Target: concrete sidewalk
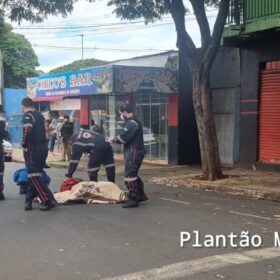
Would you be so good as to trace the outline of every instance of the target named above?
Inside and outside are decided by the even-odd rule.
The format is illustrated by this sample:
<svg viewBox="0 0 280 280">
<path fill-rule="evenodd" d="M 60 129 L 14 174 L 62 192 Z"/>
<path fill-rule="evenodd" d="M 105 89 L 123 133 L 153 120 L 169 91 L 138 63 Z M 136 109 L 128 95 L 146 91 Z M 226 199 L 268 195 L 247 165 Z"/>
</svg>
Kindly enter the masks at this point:
<svg viewBox="0 0 280 280">
<path fill-rule="evenodd" d="M 241 195 L 256 199 L 262 199 L 280 202 L 280 174 L 275 172 L 247 169 L 241 169 L 237 168 L 231 169 L 228 168 L 224 170 L 224 174 L 229 176 L 227 178 L 215 181 L 205 181 L 198 178 L 201 173 L 201 168 L 198 166 L 175 166 L 156 164 L 144 163 L 141 169 L 141 175 L 146 183 L 147 182 L 175 187 L 184 187 L 190 189 L 198 189 L 208 191 L 217 191 L 233 195 Z M 68 162 L 60 162 L 61 156 L 62 155 L 58 154 L 55 156 L 49 155 L 47 162 L 53 167 L 64 168 L 68 168 Z M 124 169 L 122 157 L 121 156 L 116 159 L 116 173 L 122 175 Z M 23 162 L 22 149 L 14 149 L 13 154 L 13 160 L 17 162 Z M 77 169 L 86 171 L 87 167 L 87 157 L 83 157 Z M 100 172 L 100 175 L 105 175 L 105 171 L 103 167 Z"/>
</svg>

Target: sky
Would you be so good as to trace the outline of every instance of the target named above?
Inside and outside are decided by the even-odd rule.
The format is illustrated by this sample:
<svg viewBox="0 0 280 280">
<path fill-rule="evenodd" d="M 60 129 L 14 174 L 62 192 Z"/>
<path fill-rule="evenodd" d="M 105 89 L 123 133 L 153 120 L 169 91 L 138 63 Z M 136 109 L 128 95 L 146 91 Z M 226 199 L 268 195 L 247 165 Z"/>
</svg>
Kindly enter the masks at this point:
<svg viewBox="0 0 280 280">
<path fill-rule="evenodd" d="M 168 50 L 176 50 L 176 31 L 171 16 L 167 15 L 160 21 L 147 25 L 141 19 L 133 23 L 117 18 L 113 12 L 114 8 L 106 5 L 107 1 L 96 0 L 93 4 L 83 0 L 81 0 L 75 3 L 73 12 L 65 18 L 61 16 L 49 16 L 43 23 L 37 24 L 32 24 L 28 22 L 22 22 L 20 26 L 16 23 L 12 23 L 15 32 L 22 34 L 30 41 L 38 57 L 40 66 L 36 68 L 47 72 L 59 66 L 61 66 L 82 58 L 82 36 L 83 34 L 84 54 L 84 58 L 93 58 L 102 60 L 111 61 L 156 53 Z M 186 16 L 186 22 L 187 30 L 191 36 L 196 45 L 200 46 L 200 39 L 199 30 L 193 14 Z M 208 11 L 210 26 L 213 26 L 216 14 L 215 10 Z"/>
</svg>

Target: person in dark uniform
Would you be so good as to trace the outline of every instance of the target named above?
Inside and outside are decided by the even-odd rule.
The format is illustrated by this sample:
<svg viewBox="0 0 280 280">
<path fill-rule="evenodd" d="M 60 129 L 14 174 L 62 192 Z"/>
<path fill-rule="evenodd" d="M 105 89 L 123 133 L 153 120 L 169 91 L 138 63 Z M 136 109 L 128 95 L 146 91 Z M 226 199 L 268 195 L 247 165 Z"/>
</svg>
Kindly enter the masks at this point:
<svg viewBox="0 0 280 280">
<path fill-rule="evenodd" d="M 4 175 L 4 171 L 5 167 L 4 162 L 4 153 L 3 140 L 7 140 L 8 138 L 8 132 L 6 128 L 6 120 L 4 114 L 3 107 L 4 106 L 0 105 L 0 200 L 5 200 L 5 197 L 3 193 L 4 187 L 3 179 Z"/>
<path fill-rule="evenodd" d="M 144 191 L 144 184 L 138 174 L 140 168 L 145 155 L 143 135 L 143 130 L 141 121 L 136 117 L 133 114 L 131 106 L 128 104 L 122 104 L 119 109 L 119 113 L 122 119 L 125 121 L 123 127 L 121 134 L 113 138 L 112 141 L 113 143 L 124 144 L 124 148 L 125 174 L 124 178 L 125 184 L 129 191 L 128 199 L 127 202 L 122 205 L 123 208 L 129 208 L 138 207 L 139 202 L 149 200 Z"/>
<path fill-rule="evenodd" d="M 88 130 L 88 126 L 83 126 L 80 131 L 78 135 L 75 139 L 72 146 L 72 155 L 69 166 L 68 173 L 64 176 L 71 178 L 76 170 L 80 160 L 81 156 L 85 153 L 89 153 L 88 169 L 88 173 L 90 180 L 97 182 L 98 178 L 98 173 L 100 169 L 102 163 L 106 169 L 107 179 L 111 182 L 115 183 L 115 166 L 113 154 L 112 146 L 106 141 L 104 136 L 94 131 Z"/>
<path fill-rule="evenodd" d="M 24 151 L 24 155 L 25 163 L 27 169 L 29 181 L 25 201 L 25 210 L 32 210 L 32 202 L 34 198 L 38 196 L 41 200 L 41 204 L 40 210 L 45 211 L 49 210 L 55 207 L 56 205 L 54 197 L 52 193 L 47 186 L 42 178 L 43 167 L 44 167 L 48 153 L 47 141 L 45 131 L 45 121 L 43 115 L 39 112 L 33 109 L 33 100 L 27 97 L 22 100 L 22 108 L 24 113 L 23 120 L 23 131 L 22 146 Z"/>
</svg>

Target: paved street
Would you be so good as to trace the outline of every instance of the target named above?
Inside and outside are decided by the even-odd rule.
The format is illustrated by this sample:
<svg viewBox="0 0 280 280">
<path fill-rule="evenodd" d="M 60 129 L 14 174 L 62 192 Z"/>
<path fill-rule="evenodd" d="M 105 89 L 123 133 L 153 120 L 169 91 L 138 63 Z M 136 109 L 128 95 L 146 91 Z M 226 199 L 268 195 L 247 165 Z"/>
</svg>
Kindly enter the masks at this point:
<svg viewBox="0 0 280 280">
<path fill-rule="evenodd" d="M 18 189 L 12 181 L 12 173 L 23 165 L 15 163 L 7 163 L 5 177 L 7 201 L 0 202 L 0 280 L 38 280 L 77 280 L 104 279 L 119 276 L 113 279 L 184 279 L 201 280 L 224 279 L 238 280 L 242 279 L 263 280 L 280 280 L 280 249 L 273 248 L 274 232 L 280 231 L 280 222 L 276 215 L 280 215 L 280 204 L 266 201 L 257 201 L 215 193 L 166 187 L 147 184 L 146 190 L 150 200 L 137 209 L 126 210 L 117 205 L 87 205 L 61 206 L 49 212 L 41 212 L 37 209 L 27 213 L 23 210 L 24 198 L 18 195 Z M 259 249 L 251 248 L 192 248 L 193 241 L 180 249 L 180 231 L 192 232 L 196 230 L 200 231 L 201 235 L 226 235 L 232 232 L 240 235 L 242 231 L 248 231 L 252 234 L 259 234 L 263 240 L 263 247 Z M 61 182 L 64 178 L 65 170 L 53 168 L 47 171 L 52 178 L 52 191 L 58 191 Z M 86 179 L 85 174 L 77 173 L 78 177 Z M 122 183 L 119 177 L 117 183 Z"/>
</svg>

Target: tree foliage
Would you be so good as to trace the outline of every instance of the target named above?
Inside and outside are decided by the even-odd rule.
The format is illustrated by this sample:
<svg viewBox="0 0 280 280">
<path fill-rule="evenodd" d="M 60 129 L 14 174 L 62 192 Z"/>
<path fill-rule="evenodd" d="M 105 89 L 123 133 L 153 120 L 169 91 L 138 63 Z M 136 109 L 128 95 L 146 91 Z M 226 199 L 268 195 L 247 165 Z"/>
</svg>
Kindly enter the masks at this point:
<svg viewBox="0 0 280 280">
<path fill-rule="evenodd" d="M 12 32 L 12 27 L 8 24 L 4 22 L 3 13 L 0 16 L 0 49 L 2 53 L 4 70 L 4 86 L 16 88 L 25 87 L 26 83 L 26 78 L 37 74 L 35 69 L 38 64 L 38 59 L 30 43 L 23 35 L 17 34 Z"/>
<path fill-rule="evenodd" d="M 153 22 L 160 19 L 164 15 L 170 12 L 166 3 L 170 1 L 160 0 L 108 0 L 108 6 L 115 6 L 116 8 L 114 11 L 118 17 L 122 19 L 135 20 L 133 19 L 145 18 L 146 23 Z M 221 0 L 197 0 L 197 2 L 204 2 L 205 7 L 218 7 Z M 185 12 L 189 10 L 184 6 Z"/>
<path fill-rule="evenodd" d="M 44 20 L 48 15 L 56 15 L 60 14 L 65 16 L 73 10 L 73 6 L 76 0 L 11 0 L 0 0 L 0 8 L 5 11 L 5 15 L 13 21 L 21 22 L 23 20 L 34 22 L 40 22 Z"/>
<path fill-rule="evenodd" d="M 54 69 L 50 71 L 49 70 L 49 74 L 54 74 L 67 72 L 74 71 L 78 70 L 82 68 L 92 67 L 102 65 L 108 62 L 100 60 L 94 59 L 93 58 L 91 59 L 77 60 L 71 63 Z"/>
</svg>

